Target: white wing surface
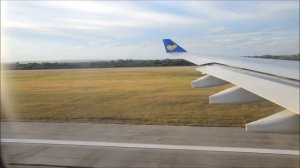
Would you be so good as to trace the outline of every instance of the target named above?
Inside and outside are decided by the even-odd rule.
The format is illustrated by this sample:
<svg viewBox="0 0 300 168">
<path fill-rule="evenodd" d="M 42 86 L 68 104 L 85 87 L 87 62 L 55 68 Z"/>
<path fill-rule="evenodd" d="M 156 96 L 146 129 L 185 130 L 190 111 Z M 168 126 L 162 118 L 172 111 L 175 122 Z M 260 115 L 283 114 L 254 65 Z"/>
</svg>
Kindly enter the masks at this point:
<svg viewBox="0 0 300 168">
<path fill-rule="evenodd" d="M 196 69 L 207 75 L 196 80 L 192 81 L 192 87 L 195 88 L 208 87 L 222 85 L 230 82 L 236 86 L 225 90 L 209 97 L 210 103 L 213 104 L 220 104 L 247 103 L 261 101 L 266 99 L 275 103 L 285 108 L 286 110 L 265 118 L 246 124 L 247 131 L 265 132 L 284 133 L 299 133 L 299 62 L 297 61 L 269 60 L 271 59 L 243 58 L 223 58 L 203 56 L 194 55 L 189 53 L 170 39 L 164 39 L 163 42 L 167 53 L 186 60 L 200 66 Z"/>
</svg>

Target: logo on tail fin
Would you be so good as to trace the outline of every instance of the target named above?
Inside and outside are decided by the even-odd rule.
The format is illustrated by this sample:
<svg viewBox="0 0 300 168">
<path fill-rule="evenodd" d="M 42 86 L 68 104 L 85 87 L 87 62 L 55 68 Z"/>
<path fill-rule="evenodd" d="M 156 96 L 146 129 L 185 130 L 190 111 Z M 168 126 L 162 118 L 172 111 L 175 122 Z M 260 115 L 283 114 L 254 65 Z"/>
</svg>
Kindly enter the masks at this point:
<svg viewBox="0 0 300 168">
<path fill-rule="evenodd" d="M 167 48 L 170 52 L 171 51 L 177 48 L 177 45 L 175 44 L 173 45 L 167 45 L 166 49 Z"/>
<path fill-rule="evenodd" d="M 185 50 L 174 42 L 172 40 L 168 39 L 163 39 L 164 46 L 167 53 L 179 53 L 186 52 L 186 50 Z"/>
</svg>

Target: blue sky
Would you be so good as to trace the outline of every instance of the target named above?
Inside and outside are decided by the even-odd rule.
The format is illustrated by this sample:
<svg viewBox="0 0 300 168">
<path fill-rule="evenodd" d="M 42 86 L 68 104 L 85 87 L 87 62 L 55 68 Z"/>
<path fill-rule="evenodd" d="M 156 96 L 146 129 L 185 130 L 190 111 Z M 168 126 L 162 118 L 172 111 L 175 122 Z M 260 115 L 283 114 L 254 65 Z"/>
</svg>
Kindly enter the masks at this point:
<svg viewBox="0 0 300 168">
<path fill-rule="evenodd" d="M 170 38 L 177 42 L 189 52 L 205 55 L 228 56 L 239 56 L 273 54 L 299 54 L 299 1 L 113 1 L 22 1 L 1 1 L 1 62 L 30 61 L 91 60 L 136 59 L 157 59 L 172 58 L 164 53 L 161 39 Z"/>
</svg>

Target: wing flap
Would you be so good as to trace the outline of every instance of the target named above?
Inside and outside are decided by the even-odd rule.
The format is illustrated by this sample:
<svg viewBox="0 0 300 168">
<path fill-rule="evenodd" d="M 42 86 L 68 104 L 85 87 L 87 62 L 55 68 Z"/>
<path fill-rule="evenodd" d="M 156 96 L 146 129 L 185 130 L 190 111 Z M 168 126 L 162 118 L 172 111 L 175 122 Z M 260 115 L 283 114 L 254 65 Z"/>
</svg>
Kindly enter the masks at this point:
<svg viewBox="0 0 300 168">
<path fill-rule="evenodd" d="M 246 129 L 247 131 L 264 132 L 283 133 L 299 133 L 299 115 L 296 114 L 288 110 L 284 110 L 275 114 L 256 121 L 246 124 Z"/>
<path fill-rule="evenodd" d="M 206 75 L 202 77 L 191 82 L 192 88 L 200 88 L 207 87 L 218 86 L 223 85 L 228 83 L 228 82 L 215 77 L 208 75 Z"/>
<path fill-rule="evenodd" d="M 266 100 L 261 97 L 246 90 L 237 86 L 234 86 L 225 90 L 210 96 L 209 99 L 209 103 L 212 104 L 234 104 L 251 103 Z"/>
</svg>

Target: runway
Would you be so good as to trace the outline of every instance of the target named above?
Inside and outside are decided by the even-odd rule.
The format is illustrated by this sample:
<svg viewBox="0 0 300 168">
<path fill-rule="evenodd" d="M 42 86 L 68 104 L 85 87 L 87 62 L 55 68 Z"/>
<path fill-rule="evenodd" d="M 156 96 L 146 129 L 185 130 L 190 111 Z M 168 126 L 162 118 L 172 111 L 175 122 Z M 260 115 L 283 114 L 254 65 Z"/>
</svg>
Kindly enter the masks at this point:
<svg viewBox="0 0 300 168">
<path fill-rule="evenodd" d="M 289 150 L 271 149 L 249 148 L 226 147 L 222 147 L 200 146 L 178 145 L 168 145 L 154 144 L 120 143 L 103 142 L 87 141 L 76 141 L 56 140 L 34 139 L 2 139 L 1 142 L 4 143 L 35 144 L 58 145 L 66 145 L 85 146 L 108 147 L 131 148 L 157 149 L 176 150 L 186 150 L 201 151 L 224 152 L 231 152 L 246 153 L 269 154 L 288 155 L 299 156 L 299 151 L 297 150 Z"/>
<path fill-rule="evenodd" d="M 1 136 L 2 152 L 10 167 L 87 167 L 91 168 L 98 167 L 207 167 L 299 167 L 299 135 L 293 134 L 279 134 L 253 133 L 245 132 L 244 128 L 204 127 L 172 126 L 134 125 L 103 124 L 83 123 L 48 123 L 26 122 L 3 122 L 1 125 Z"/>
</svg>

